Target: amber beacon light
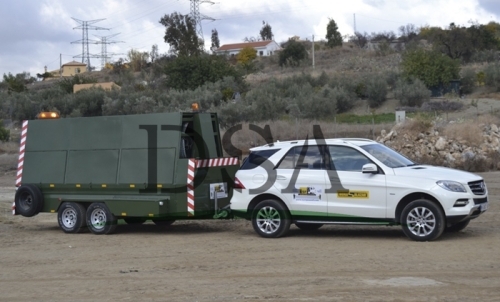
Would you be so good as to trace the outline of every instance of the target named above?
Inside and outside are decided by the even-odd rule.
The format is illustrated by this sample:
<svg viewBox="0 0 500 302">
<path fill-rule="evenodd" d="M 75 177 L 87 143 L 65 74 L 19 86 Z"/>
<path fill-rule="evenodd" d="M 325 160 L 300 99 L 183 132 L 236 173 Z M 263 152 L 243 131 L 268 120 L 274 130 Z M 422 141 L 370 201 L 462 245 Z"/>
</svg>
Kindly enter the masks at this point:
<svg viewBox="0 0 500 302">
<path fill-rule="evenodd" d="M 58 112 L 40 112 L 37 117 L 39 119 L 58 119 L 60 117 Z"/>
</svg>

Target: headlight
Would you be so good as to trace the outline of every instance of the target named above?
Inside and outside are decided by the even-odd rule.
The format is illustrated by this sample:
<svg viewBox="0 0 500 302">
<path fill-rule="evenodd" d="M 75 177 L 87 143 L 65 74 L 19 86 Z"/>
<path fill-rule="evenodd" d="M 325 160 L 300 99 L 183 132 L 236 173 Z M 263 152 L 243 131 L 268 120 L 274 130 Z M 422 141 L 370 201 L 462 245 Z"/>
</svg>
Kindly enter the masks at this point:
<svg viewBox="0 0 500 302">
<path fill-rule="evenodd" d="M 454 192 L 460 192 L 465 193 L 467 192 L 464 186 L 460 183 L 455 181 L 441 180 L 442 181 L 438 181 L 437 184 L 438 185 L 444 189 Z"/>
</svg>

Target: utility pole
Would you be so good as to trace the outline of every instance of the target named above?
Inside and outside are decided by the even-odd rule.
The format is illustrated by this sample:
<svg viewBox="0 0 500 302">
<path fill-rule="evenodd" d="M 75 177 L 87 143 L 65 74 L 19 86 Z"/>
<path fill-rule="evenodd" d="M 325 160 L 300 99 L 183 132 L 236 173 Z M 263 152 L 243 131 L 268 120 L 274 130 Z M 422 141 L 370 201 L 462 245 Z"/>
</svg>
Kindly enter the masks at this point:
<svg viewBox="0 0 500 302">
<path fill-rule="evenodd" d="M 190 0 L 191 4 L 190 6 L 191 8 L 191 16 L 196 24 L 198 38 L 201 39 L 203 47 L 204 49 L 204 40 L 202 27 L 201 20 L 206 20 L 215 21 L 215 19 L 211 17 L 209 17 L 200 13 L 199 9 L 199 5 L 205 3 L 211 4 L 215 4 L 214 2 L 207 0 Z"/>
<path fill-rule="evenodd" d="M 60 68 L 59 72 L 60 74 L 60 78 L 62 78 L 62 53 L 60 53 Z"/>
<path fill-rule="evenodd" d="M 102 40 L 99 42 L 97 42 L 97 44 L 101 44 L 101 56 L 100 54 L 101 60 L 101 69 L 105 69 L 104 68 L 109 59 L 111 55 L 115 55 L 110 53 L 108 57 L 107 46 L 108 44 L 121 43 L 125 43 L 122 41 L 111 41 L 107 40 L 109 39 L 116 36 L 120 34 L 121 33 L 119 33 L 107 36 L 97 36 Z"/>
<path fill-rule="evenodd" d="M 353 14 L 354 20 L 354 33 L 355 35 L 357 31 L 356 26 L 356 19 L 355 14 Z"/>
<path fill-rule="evenodd" d="M 89 43 L 98 44 L 98 41 L 90 40 L 88 38 L 88 29 L 95 30 L 109 30 L 109 28 L 106 28 L 94 26 L 89 25 L 106 19 L 100 19 L 88 21 L 83 21 L 75 18 L 71 18 L 81 25 L 72 29 L 82 29 L 82 39 L 77 41 L 71 42 L 71 44 L 82 44 L 82 54 L 80 55 L 74 56 L 74 58 L 82 58 L 82 63 L 87 63 L 87 71 L 91 71 L 91 67 L 90 58 L 91 56 L 94 58 L 99 56 L 92 55 L 89 52 Z"/>
<path fill-rule="evenodd" d="M 314 70 L 315 68 L 315 48 L 314 35 L 312 35 L 312 66 Z"/>
</svg>

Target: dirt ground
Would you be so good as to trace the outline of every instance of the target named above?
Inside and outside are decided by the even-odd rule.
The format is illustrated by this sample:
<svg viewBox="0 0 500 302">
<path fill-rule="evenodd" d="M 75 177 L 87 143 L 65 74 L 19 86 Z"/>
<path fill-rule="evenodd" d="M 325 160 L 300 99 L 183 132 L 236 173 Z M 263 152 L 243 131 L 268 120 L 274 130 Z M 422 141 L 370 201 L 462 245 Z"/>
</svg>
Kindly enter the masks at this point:
<svg viewBox="0 0 500 302">
<path fill-rule="evenodd" d="M 9 215 L 14 193 L 14 171 L 4 172 L 0 179 L 0 301 L 259 301 L 500 301 L 500 172 L 483 173 L 490 191 L 490 209 L 461 233 L 445 234 L 439 241 L 418 243 L 407 239 L 399 227 L 337 226 L 325 226 L 314 233 L 306 233 L 293 226 L 288 237 L 277 239 L 263 239 L 255 234 L 249 222 L 241 220 L 176 222 L 171 227 L 159 227 L 149 223 L 139 226 L 119 225 L 116 234 L 101 236 L 89 234 L 65 234 L 58 227 L 55 214 L 43 214 L 30 218 Z"/>
</svg>

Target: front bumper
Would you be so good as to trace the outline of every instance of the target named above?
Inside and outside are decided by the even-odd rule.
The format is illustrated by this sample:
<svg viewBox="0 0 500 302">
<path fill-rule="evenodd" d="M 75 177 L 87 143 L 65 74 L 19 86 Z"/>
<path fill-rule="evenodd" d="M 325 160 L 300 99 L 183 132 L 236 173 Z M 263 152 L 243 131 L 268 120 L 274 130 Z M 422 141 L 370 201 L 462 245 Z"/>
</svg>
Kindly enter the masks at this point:
<svg viewBox="0 0 500 302">
<path fill-rule="evenodd" d="M 470 219 L 474 219 L 478 217 L 482 214 L 487 211 L 489 207 L 489 203 L 486 197 L 484 198 L 474 199 L 474 205 L 470 207 L 469 212 L 468 214 L 462 215 L 448 215 L 446 216 L 447 224 L 448 226 Z"/>
</svg>

